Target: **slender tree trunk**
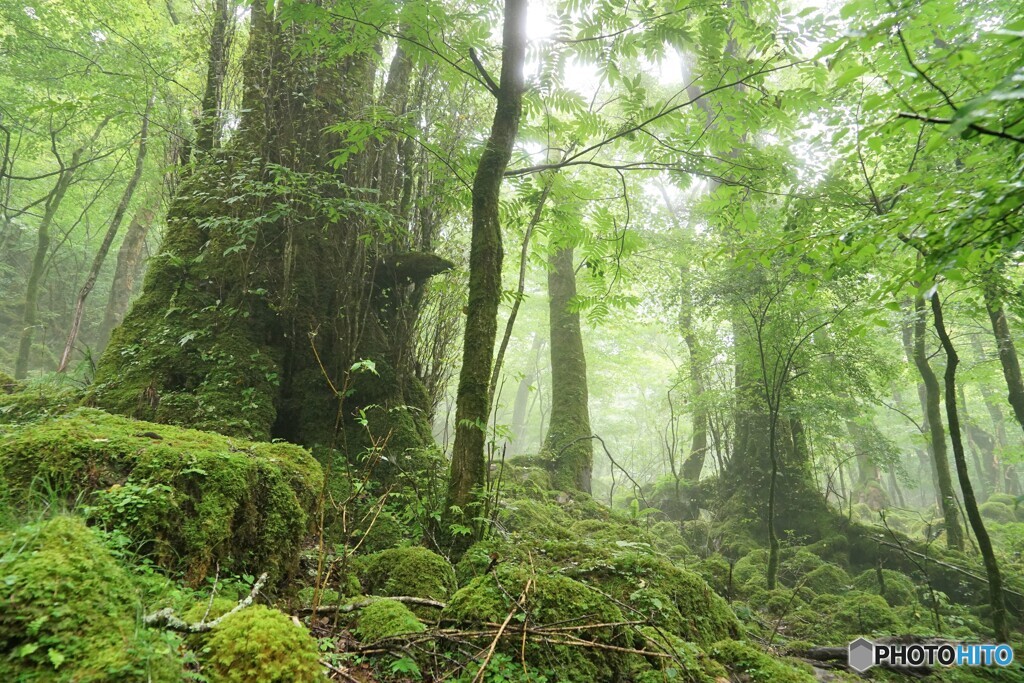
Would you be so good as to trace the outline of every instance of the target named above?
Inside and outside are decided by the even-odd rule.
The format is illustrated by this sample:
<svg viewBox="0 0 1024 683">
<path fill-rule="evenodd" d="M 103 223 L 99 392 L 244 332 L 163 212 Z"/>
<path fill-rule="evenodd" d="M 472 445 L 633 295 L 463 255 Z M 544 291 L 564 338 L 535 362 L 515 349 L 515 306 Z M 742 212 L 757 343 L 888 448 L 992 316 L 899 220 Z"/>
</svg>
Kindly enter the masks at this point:
<svg viewBox="0 0 1024 683">
<path fill-rule="evenodd" d="M 924 317 L 924 299 L 920 296 L 916 296 L 914 304 L 915 310 L 914 333 L 914 360 L 926 388 L 926 408 L 931 438 L 932 451 L 939 488 L 941 508 L 944 517 L 947 545 L 951 548 L 963 551 L 964 545 L 963 535 L 959 522 L 956 499 L 949 469 L 945 435 L 945 431 L 942 425 L 940 402 L 940 387 L 935 374 L 929 365 L 926 348 L 926 323 Z"/>
<path fill-rule="evenodd" d="M 477 167 L 472 193 L 472 231 L 470 252 L 468 309 L 464 337 L 463 361 L 457 393 L 456 426 L 446 504 L 446 513 L 454 506 L 472 515 L 467 508 L 477 501 L 477 490 L 485 484 L 484 440 L 489 411 L 489 385 L 497 328 L 497 315 L 501 289 L 501 274 L 503 255 L 499 207 L 500 189 L 518 131 L 524 84 L 527 0 L 505 0 L 500 84 L 495 94 L 497 101 L 491 132 Z M 456 541 L 455 553 L 459 554 L 473 539 L 462 535 Z M 482 530 L 475 523 L 473 537 L 478 537 Z"/>
<path fill-rule="evenodd" d="M 688 349 L 691 401 L 694 405 L 693 414 L 693 430 L 690 451 L 682 466 L 682 475 L 685 481 L 697 483 L 703 470 L 708 447 L 708 410 L 704 395 L 705 388 L 704 379 L 706 368 L 704 352 L 694 329 L 691 294 L 687 291 L 684 295 L 683 310 L 680 321 L 684 332 L 684 341 Z M 687 283 L 684 277 L 684 288 Z"/>
<path fill-rule="evenodd" d="M 932 308 L 935 328 L 945 351 L 947 359 L 944 376 L 946 409 L 957 472 L 967 516 L 976 537 L 986 570 L 994 631 L 998 642 L 1009 643 L 1009 630 L 1000 571 L 990 539 L 981 516 L 970 479 L 962 440 L 957 409 L 956 372 L 959 359 L 944 324 L 939 294 L 935 292 L 932 297 Z"/>
<path fill-rule="evenodd" d="M 148 147 L 149 115 L 155 99 L 150 98 L 143 116 L 140 134 L 140 140 L 133 173 L 127 184 L 107 230 L 95 256 L 89 272 L 79 292 L 69 333 L 57 371 L 64 372 L 68 365 L 80 330 L 85 308 L 86 300 L 94 287 L 104 262 L 134 195 L 135 190 L 141 178 Z"/>
<path fill-rule="evenodd" d="M 551 255 L 548 273 L 550 342 L 552 382 L 552 397 L 550 421 L 544 448 L 554 459 L 551 465 L 555 487 L 561 489 L 574 489 L 591 492 L 592 463 L 593 455 L 591 436 L 585 352 L 583 345 L 579 313 L 570 309 L 571 301 L 576 295 L 573 248 L 559 248 Z"/>
<path fill-rule="evenodd" d="M 916 384 L 917 393 L 921 410 L 922 420 L 921 424 L 922 436 L 927 439 L 927 452 L 922 455 L 919 450 L 919 456 L 922 467 L 922 476 L 925 470 L 929 473 L 935 498 L 935 502 L 942 510 L 942 501 L 935 464 L 935 457 L 930 436 L 931 432 L 928 407 L 928 391 L 923 381 Z M 904 322 L 901 330 L 904 349 L 907 362 L 912 364 L 917 365 L 914 342 L 915 332 L 915 326 Z M 922 504 L 925 504 L 925 490 L 924 481 L 921 480 Z M 908 300 L 904 305 L 909 309 L 913 306 Z"/>
<path fill-rule="evenodd" d="M 100 122 L 87 142 L 74 151 L 68 165 L 62 165 L 53 189 L 46 200 L 44 212 L 37 231 L 37 245 L 27 285 L 23 315 L 24 326 L 20 337 L 18 354 L 15 365 L 15 379 L 24 379 L 27 375 L 33 338 L 37 321 L 39 289 L 45 267 L 50 244 L 50 229 L 56 214 L 77 171 L 83 155 L 97 140 L 111 118 L 109 116 Z M 54 153 L 56 157 L 56 148 L 54 142 Z"/>
<path fill-rule="evenodd" d="M 1024 385 L 1017 353 L 994 277 L 990 275 L 983 284 L 984 299 L 998 348 L 998 353 L 1008 391 L 1007 399 L 1019 424 L 1024 428 Z"/>
<path fill-rule="evenodd" d="M 147 236 L 155 221 L 161 199 L 160 193 L 154 189 L 135 213 L 119 249 L 112 283 L 103 320 L 99 329 L 96 344 L 96 350 L 99 354 L 106 347 L 113 331 L 126 315 L 143 266 L 143 254 Z"/>
</svg>

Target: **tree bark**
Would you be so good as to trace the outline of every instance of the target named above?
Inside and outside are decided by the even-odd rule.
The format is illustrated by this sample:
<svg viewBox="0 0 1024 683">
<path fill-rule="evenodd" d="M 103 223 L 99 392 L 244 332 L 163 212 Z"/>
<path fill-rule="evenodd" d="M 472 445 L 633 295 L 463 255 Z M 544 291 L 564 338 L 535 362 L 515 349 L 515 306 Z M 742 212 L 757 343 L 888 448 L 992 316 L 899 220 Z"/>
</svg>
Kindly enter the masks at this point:
<svg viewBox="0 0 1024 683">
<path fill-rule="evenodd" d="M 56 372 L 64 372 L 68 366 L 80 329 L 84 313 L 86 301 L 94 286 L 110 249 L 130 204 L 142 175 L 148 147 L 149 115 L 155 100 L 151 97 L 147 103 L 142 120 L 138 150 L 132 175 L 128 182 L 102 241 L 95 256 L 89 272 L 79 292 L 67 340 Z"/>
<path fill-rule="evenodd" d="M 52 149 L 61 166 L 56 182 L 44 205 L 44 213 L 37 231 L 37 245 L 26 289 L 23 317 L 24 326 L 20 337 L 18 354 L 15 365 L 15 379 L 23 379 L 27 376 L 31 352 L 32 343 L 37 322 L 39 288 L 42 278 L 50 245 L 50 229 L 57 212 L 76 173 L 79 169 L 82 155 L 95 143 L 112 117 L 108 116 L 100 122 L 87 142 L 73 152 L 69 165 L 64 165 L 56 151 L 56 142 L 54 138 Z"/>
<path fill-rule="evenodd" d="M 962 551 L 964 547 L 964 540 L 958 517 L 957 503 L 949 469 L 944 427 L 942 426 L 940 402 L 940 387 L 935 374 L 929 365 L 926 347 L 926 324 L 924 316 L 924 300 L 919 294 L 914 300 L 914 360 L 926 388 L 926 413 L 929 425 L 933 458 L 939 487 L 941 509 L 944 517 L 947 546 Z"/>
<path fill-rule="evenodd" d="M 1018 357 L 994 275 L 990 274 L 983 283 L 983 292 L 986 307 L 997 343 L 998 353 L 1008 391 L 1007 399 L 1019 424 L 1024 428 L 1024 386 Z"/>
<path fill-rule="evenodd" d="M 468 309 L 464 337 L 463 363 L 460 373 L 456 404 L 456 433 L 450 470 L 446 503 L 447 518 L 451 520 L 451 507 L 457 507 L 472 516 L 468 507 L 476 503 L 478 490 L 485 484 L 485 431 L 489 413 L 489 382 L 497 330 L 497 314 L 501 291 L 501 273 L 503 254 L 499 209 L 500 189 L 518 131 L 521 114 L 525 56 L 527 0 L 505 0 L 502 57 L 500 84 L 495 93 L 497 101 L 491 132 L 478 164 L 472 190 L 472 228 L 470 252 Z M 483 530 L 473 523 L 473 537 L 457 537 L 456 554 Z"/>
<path fill-rule="evenodd" d="M 957 407 L 956 374 L 959 358 L 945 327 L 939 295 L 936 291 L 932 297 L 932 309 L 935 328 L 946 354 L 947 360 L 944 375 L 946 409 L 953 449 L 956 468 L 967 516 L 976 537 L 986 570 L 993 625 L 997 642 L 1009 643 L 1009 627 L 1000 571 L 988 533 L 980 514 L 970 478 L 962 441 Z"/>
<path fill-rule="evenodd" d="M 136 211 L 118 251 L 116 266 L 103 320 L 99 329 L 96 342 L 96 352 L 101 353 L 109 342 L 111 334 L 127 313 L 143 264 L 143 254 L 147 236 L 155 221 L 162 196 L 154 189 Z"/>
<path fill-rule="evenodd" d="M 591 435 L 586 363 L 579 313 L 570 309 L 572 300 L 576 295 L 576 281 L 572 247 L 559 248 L 551 255 L 548 274 L 550 343 L 552 381 L 551 414 L 544 448 L 553 458 L 551 465 L 554 487 L 565 490 L 574 489 L 590 493 L 593 453 Z"/>
<path fill-rule="evenodd" d="M 196 127 L 196 137 L 195 150 L 207 153 L 219 146 L 221 134 L 220 107 L 224 81 L 226 75 L 228 47 L 227 28 L 230 20 L 227 0 L 214 0 L 214 22 L 212 27 L 207 66 L 207 78 L 201 105 L 201 110 Z"/>
</svg>

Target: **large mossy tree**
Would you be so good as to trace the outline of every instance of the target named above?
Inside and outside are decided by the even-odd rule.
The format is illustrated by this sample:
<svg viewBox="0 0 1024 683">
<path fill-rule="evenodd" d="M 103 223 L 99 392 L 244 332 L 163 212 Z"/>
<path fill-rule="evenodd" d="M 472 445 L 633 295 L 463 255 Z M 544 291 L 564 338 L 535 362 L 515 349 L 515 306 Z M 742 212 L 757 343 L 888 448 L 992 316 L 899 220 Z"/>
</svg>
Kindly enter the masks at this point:
<svg viewBox="0 0 1024 683">
<path fill-rule="evenodd" d="M 426 87 L 413 88 L 415 63 L 399 44 L 377 95 L 373 89 L 380 65 L 381 35 L 301 3 L 253 3 L 248 46 L 243 62 L 244 90 L 240 125 L 219 150 L 201 144 L 169 208 L 167 232 L 161 252 L 151 262 L 142 293 L 100 360 L 91 401 L 101 408 L 136 417 L 263 439 L 280 437 L 297 443 L 344 446 L 353 407 L 375 405 L 391 424 L 377 433 L 403 445 L 421 444 L 428 431 L 408 410 L 397 421 L 389 410 L 403 406 L 423 407 L 424 394 L 412 374 L 411 334 L 424 282 L 449 264 L 431 253 L 432 224 L 417 207 L 418 193 L 431 185 L 425 169 L 413 183 L 413 148 L 395 135 L 357 133 L 371 115 L 385 116 L 397 126 L 412 118 L 409 112 L 423 105 Z M 394 8 L 377 8 L 382 21 L 395 21 Z M 322 44 L 325 33 L 335 42 Z"/>
</svg>

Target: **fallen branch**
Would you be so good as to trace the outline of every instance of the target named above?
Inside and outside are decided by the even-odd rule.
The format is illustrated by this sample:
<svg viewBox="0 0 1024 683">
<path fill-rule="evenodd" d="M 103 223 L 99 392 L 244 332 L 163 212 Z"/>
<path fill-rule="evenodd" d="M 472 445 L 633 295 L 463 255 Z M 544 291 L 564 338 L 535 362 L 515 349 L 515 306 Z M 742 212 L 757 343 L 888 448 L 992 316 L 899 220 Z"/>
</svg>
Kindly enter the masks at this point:
<svg viewBox="0 0 1024 683">
<path fill-rule="evenodd" d="M 172 631 L 188 633 L 201 633 L 210 631 L 218 625 L 226 618 L 250 606 L 268 578 L 268 573 L 264 572 L 255 582 L 249 595 L 242 600 L 229 611 L 214 620 L 189 623 L 176 616 L 173 608 L 166 608 L 143 617 L 143 622 L 146 626 L 163 628 Z"/>
<path fill-rule="evenodd" d="M 300 615 L 307 615 L 315 613 L 346 613 L 361 609 L 377 601 L 386 599 L 409 604 L 432 607 L 442 609 L 446 607 L 446 603 L 430 599 L 411 596 L 369 596 L 368 598 L 343 605 L 322 605 L 315 607 L 306 607 L 293 610 L 293 613 Z"/>
<path fill-rule="evenodd" d="M 954 571 L 971 578 L 985 585 L 989 584 L 986 578 L 976 574 L 965 568 L 942 561 L 908 548 L 902 548 L 895 544 L 880 540 L 879 544 L 905 552 L 925 559 L 930 562 Z M 1024 595 L 1005 586 L 1002 592 L 1024 599 Z"/>
</svg>

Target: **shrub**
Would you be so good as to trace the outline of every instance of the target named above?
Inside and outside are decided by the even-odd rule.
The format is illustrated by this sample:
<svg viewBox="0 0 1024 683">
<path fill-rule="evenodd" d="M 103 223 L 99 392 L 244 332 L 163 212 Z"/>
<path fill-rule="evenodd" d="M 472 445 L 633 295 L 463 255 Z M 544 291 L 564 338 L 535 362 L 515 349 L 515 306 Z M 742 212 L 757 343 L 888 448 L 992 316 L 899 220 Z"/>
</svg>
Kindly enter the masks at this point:
<svg viewBox="0 0 1024 683">
<path fill-rule="evenodd" d="M 326 680 L 319 663 L 317 643 L 304 628 L 295 624 L 284 613 L 257 604 L 228 616 L 211 632 L 204 649 L 203 660 L 211 683 L 312 683 Z"/>
</svg>

